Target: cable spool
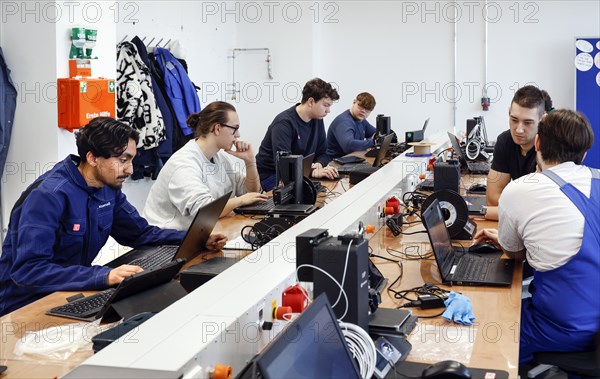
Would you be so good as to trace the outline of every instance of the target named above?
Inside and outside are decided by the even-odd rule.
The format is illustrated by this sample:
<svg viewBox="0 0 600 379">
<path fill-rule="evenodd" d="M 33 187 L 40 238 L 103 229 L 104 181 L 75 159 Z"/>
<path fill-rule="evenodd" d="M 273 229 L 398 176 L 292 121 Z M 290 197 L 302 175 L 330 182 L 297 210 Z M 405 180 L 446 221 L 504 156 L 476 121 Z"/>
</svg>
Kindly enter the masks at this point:
<svg viewBox="0 0 600 379">
<path fill-rule="evenodd" d="M 472 161 L 477 160 L 481 153 L 485 148 L 485 142 L 478 136 L 469 140 L 465 148 L 465 153 L 468 159 Z"/>
<path fill-rule="evenodd" d="M 450 190 L 441 190 L 435 192 L 426 198 L 421 208 L 421 214 L 437 199 L 441 207 L 447 229 L 451 239 L 462 239 L 460 240 L 472 239 L 476 230 L 476 224 L 469 219 L 468 206 L 466 202 L 457 192 Z"/>
</svg>

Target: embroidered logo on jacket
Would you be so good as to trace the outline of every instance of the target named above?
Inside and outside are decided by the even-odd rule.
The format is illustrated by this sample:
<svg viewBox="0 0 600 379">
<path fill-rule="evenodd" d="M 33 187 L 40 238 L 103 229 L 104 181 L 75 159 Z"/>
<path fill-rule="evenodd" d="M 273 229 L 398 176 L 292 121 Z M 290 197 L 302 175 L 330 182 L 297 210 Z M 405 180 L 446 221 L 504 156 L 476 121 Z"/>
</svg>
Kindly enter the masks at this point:
<svg viewBox="0 0 600 379">
<path fill-rule="evenodd" d="M 76 232 L 80 231 L 80 224 L 74 224 L 73 227 L 73 231 Z"/>
<path fill-rule="evenodd" d="M 101 209 L 111 205 L 111 202 L 110 201 L 104 204 L 99 205 L 98 208 L 99 209 Z"/>
</svg>

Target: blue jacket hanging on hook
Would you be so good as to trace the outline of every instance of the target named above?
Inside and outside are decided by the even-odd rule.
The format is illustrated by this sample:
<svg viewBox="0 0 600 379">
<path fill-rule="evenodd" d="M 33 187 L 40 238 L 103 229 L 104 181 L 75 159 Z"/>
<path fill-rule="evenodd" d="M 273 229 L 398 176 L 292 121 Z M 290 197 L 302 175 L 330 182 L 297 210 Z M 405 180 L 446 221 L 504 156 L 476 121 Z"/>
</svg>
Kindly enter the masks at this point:
<svg viewBox="0 0 600 379">
<path fill-rule="evenodd" d="M 170 100 L 178 122 L 178 124 L 184 135 L 188 136 L 192 134 L 192 130 L 187 125 L 186 121 L 190 114 L 200 112 L 201 108 L 198 96 L 195 88 L 187 73 L 179 61 L 173 56 L 169 50 L 162 48 L 157 48 L 154 52 L 155 58 L 163 73 L 166 90 L 166 93 Z"/>
</svg>

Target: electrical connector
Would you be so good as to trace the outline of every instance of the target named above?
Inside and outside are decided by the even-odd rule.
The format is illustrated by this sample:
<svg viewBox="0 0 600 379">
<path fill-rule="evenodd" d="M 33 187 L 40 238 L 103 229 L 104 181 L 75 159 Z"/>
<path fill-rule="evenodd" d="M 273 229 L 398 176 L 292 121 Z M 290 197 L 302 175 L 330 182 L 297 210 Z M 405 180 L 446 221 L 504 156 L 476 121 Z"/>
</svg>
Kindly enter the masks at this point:
<svg viewBox="0 0 600 379">
<path fill-rule="evenodd" d="M 428 309 L 441 308 L 445 307 L 444 299 L 438 296 L 429 294 L 418 295 L 418 300 L 414 300 L 407 303 L 402 306 L 405 307 L 420 307 L 420 309 Z"/>
<path fill-rule="evenodd" d="M 425 295 L 418 295 L 418 297 L 420 304 L 420 308 L 422 309 L 426 309 L 441 308 L 445 307 L 444 300 L 438 296 L 427 294 L 423 294 Z"/>
</svg>

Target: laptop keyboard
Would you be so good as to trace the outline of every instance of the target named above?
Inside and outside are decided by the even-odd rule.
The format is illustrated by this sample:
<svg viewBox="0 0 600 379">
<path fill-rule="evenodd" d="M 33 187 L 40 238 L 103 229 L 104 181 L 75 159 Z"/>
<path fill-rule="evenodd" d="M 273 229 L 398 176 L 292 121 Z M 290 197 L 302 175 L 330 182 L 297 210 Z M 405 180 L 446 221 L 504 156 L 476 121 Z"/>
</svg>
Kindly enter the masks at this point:
<svg viewBox="0 0 600 379">
<path fill-rule="evenodd" d="M 345 174 L 351 172 L 349 171 L 359 170 L 361 169 L 373 167 L 373 165 L 371 164 L 365 163 L 361 163 L 359 164 L 353 164 L 345 165 L 341 166 L 337 169 L 340 174 Z"/>
<path fill-rule="evenodd" d="M 94 316 L 101 310 L 115 290 L 114 288 L 111 288 L 92 295 L 52 309 L 49 313 L 53 314 L 57 314 L 65 316 L 70 316 L 76 318 L 88 318 Z"/>
<path fill-rule="evenodd" d="M 467 161 L 467 166 L 470 172 L 475 173 L 488 173 L 491 167 L 491 163 L 486 161 L 477 161 L 475 162 L 471 161 Z"/>
<path fill-rule="evenodd" d="M 485 279 L 490 265 L 493 260 L 491 259 L 486 259 L 478 258 L 470 256 L 463 256 L 461 259 L 454 275 L 454 278 L 462 280 L 470 280 L 481 281 Z"/>
<path fill-rule="evenodd" d="M 254 209 L 263 210 L 268 211 L 274 208 L 275 206 L 274 202 L 272 197 L 266 201 L 261 203 L 253 204 L 252 207 Z"/>
<path fill-rule="evenodd" d="M 169 245 L 159 247 L 158 250 L 151 254 L 134 260 L 129 263 L 131 265 L 135 265 L 140 267 L 146 270 L 157 268 L 171 261 L 177 252 L 178 246 L 167 246 Z"/>
<path fill-rule="evenodd" d="M 251 214 L 264 215 L 269 213 L 275 206 L 272 196 L 267 201 L 236 208 L 235 207 L 234 212 L 244 214 Z"/>
</svg>

